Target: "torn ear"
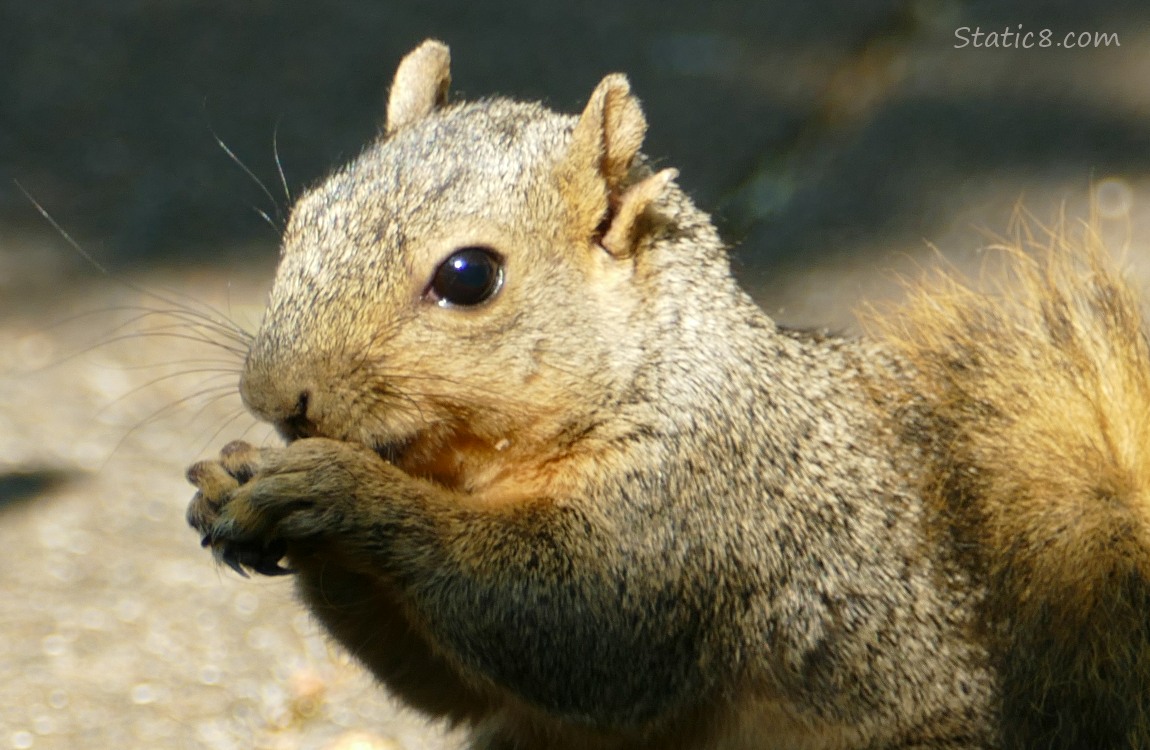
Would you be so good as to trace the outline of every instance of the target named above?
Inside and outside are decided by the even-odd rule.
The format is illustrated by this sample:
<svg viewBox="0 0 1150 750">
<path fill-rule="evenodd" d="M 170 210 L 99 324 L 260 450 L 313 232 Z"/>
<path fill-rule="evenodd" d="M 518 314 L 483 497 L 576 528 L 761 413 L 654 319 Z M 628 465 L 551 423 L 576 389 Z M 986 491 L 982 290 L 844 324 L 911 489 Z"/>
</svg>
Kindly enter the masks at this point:
<svg viewBox="0 0 1150 750">
<path fill-rule="evenodd" d="M 403 58 L 396 71 L 390 91 L 387 107 L 387 119 L 385 131 L 388 135 L 424 117 L 435 109 L 445 104 L 450 83 L 450 57 L 449 48 L 439 40 L 428 39 Z"/>
<path fill-rule="evenodd" d="M 622 74 L 613 74 L 604 78 L 596 88 L 573 130 L 569 149 L 558 169 L 561 185 L 575 223 L 574 230 L 582 236 L 599 235 L 600 243 L 616 257 L 627 257 L 634 250 L 643 213 L 676 175 L 675 170 L 665 170 L 630 186 L 625 183 L 642 144 L 647 124 L 638 100 L 631 92 L 628 80 Z"/>
</svg>

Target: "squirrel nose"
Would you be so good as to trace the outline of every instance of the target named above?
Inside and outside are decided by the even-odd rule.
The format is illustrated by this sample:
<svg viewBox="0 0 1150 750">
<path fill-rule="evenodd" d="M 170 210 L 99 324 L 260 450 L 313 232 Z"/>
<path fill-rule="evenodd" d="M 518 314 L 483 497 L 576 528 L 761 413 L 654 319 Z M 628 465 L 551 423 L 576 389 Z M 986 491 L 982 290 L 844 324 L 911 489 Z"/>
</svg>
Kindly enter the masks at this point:
<svg viewBox="0 0 1150 750">
<path fill-rule="evenodd" d="M 272 424 L 283 437 L 289 441 L 318 435 L 317 407 L 312 389 L 305 387 L 287 387 L 261 368 L 247 368 L 240 379 L 240 394 L 246 406 L 254 415 Z M 289 379 L 280 374 L 281 381 Z"/>
<path fill-rule="evenodd" d="M 309 407 L 311 399 L 310 391 L 304 389 L 299 395 L 293 410 L 285 417 L 276 421 L 275 426 L 278 432 L 286 439 L 290 441 L 301 438 L 312 437 L 318 434 L 317 424 L 309 417 Z"/>
</svg>

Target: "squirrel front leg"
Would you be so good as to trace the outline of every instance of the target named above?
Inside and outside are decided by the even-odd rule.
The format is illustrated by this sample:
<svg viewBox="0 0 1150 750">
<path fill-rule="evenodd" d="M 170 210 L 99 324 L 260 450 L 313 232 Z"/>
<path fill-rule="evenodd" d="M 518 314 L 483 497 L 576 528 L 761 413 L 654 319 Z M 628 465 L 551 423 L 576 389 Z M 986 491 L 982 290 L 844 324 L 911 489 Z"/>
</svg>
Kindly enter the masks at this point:
<svg viewBox="0 0 1150 750">
<path fill-rule="evenodd" d="M 274 519 L 282 517 L 292 502 L 288 493 L 277 499 L 263 480 L 276 474 L 278 483 L 285 484 L 289 467 L 302 468 L 302 464 L 281 448 L 256 448 L 239 440 L 225 446 L 217 459 L 198 462 L 188 469 L 188 478 L 199 490 L 188 508 L 187 521 L 203 535 L 204 546 L 211 546 L 216 557 L 246 577 L 248 569 L 270 576 L 295 572 L 299 594 L 330 633 L 408 704 L 429 714 L 457 721 L 473 720 L 489 712 L 490 704 L 482 694 L 460 681 L 458 674 L 409 622 L 394 584 L 378 576 L 378 571 L 349 569 L 340 558 L 341 535 L 330 527 L 331 515 L 295 513 L 295 520 L 304 533 L 289 541 L 284 529 L 276 529 Z M 310 477 L 296 476 L 296 482 L 307 496 Z M 303 511 L 312 500 L 296 500 L 296 511 Z M 280 565 L 285 554 L 292 564 L 290 570 Z M 320 441 L 306 441 L 309 449 Z"/>
<path fill-rule="evenodd" d="M 285 552 L 294 565 L 318 548 L 331 553 L 341 569 L 373 577 L 396 595 L 413 624 L 471 682 L 492 684 L 552 716 L 599 728 L 638 728 L 700 701 L 716 678 L 715 664 L 703 654 L 716 610 L 691 575 L 678 575 L 681 562 L 655 546 L 638 555 L 629 529 L 619 527 L 589 498 L 538 498 L 489 506 L 430 482 L 412 477 L 360 445 L 309 437 L 270 454 L 248 482 L 233 487 L 225 501 L 203 497 L 217 485 L 226 486 L 227 458 L 195 465 L 188 476 L 201 489 L 188 516 L 224 560 L 276 573 L 259 551 Z"/>
</svg>

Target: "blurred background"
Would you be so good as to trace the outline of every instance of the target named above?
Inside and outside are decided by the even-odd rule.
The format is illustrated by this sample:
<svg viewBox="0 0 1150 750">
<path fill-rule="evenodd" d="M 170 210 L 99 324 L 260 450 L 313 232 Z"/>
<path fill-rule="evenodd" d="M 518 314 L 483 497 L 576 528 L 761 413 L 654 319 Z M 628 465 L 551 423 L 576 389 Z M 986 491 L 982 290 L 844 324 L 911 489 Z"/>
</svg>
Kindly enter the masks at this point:
<svg viewBox="0 0 1150 750">
<path fill-rule="evenodd" d="M 898 295 L 893 275 L 945 260 L 976 272 L 991 233 L 1006 232 L 1019 204 L 1043 222 L 1095 212 L 1118 251 L 1144 279 L 1150 211 L 1150 6 L 1137 0 L 1103 2 L 968 0 L 741 2 L 438 3 L 116 0 L 100 3 L 0 1 L 0 555 L 0 748 L 209 747 L 394 748 L 451 747 L 458 739 L 395 709 L 345 657 L 330 648 L 281 581 L 244 581 L 216 570 L 183 523 L 183 466 L 233 438 L 268 439 L 241 410 L 233 389 L 241 354 L 227 347 L 226 325 L 255 327 L 276 260 L 276 223 L 282 216 L 293 196 L 356 153 L 380 128 L 388 83 L 399 57 L 429 35 L 451 44 L 455 98 L 506 94 L 577 112 L 602 74 L 628 72 L 651 122 L 646 151 L 662 164 L 679 167 L 681 184 L 714 216 L 733 246 L 736 271 L 771 314 L 788 323 L 853 329 L 852 309 L 863 300 Z M 82 258 L 36 209 L 33 199 L 109 273 Z"/>
</svg>

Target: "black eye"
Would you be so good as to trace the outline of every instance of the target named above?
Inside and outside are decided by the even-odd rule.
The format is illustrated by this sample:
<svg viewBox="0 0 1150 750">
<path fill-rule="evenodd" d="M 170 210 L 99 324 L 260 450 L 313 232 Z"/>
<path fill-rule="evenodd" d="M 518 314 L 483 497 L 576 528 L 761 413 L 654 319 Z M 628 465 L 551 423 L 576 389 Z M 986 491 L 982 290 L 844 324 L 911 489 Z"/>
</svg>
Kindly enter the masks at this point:
<svg viewBox="0 0 1150 750">
<path fill-rule="evenodd" d="M 453 306 L 473 306 L 488 301 L 499 289 L 503 280 L 502 259 L 491 250 L 483 247 L 472 246 L 459 249 L 447 258 L 436 271 L 428 291 L 429 296 L 439 304 Z"/>
</svg>

